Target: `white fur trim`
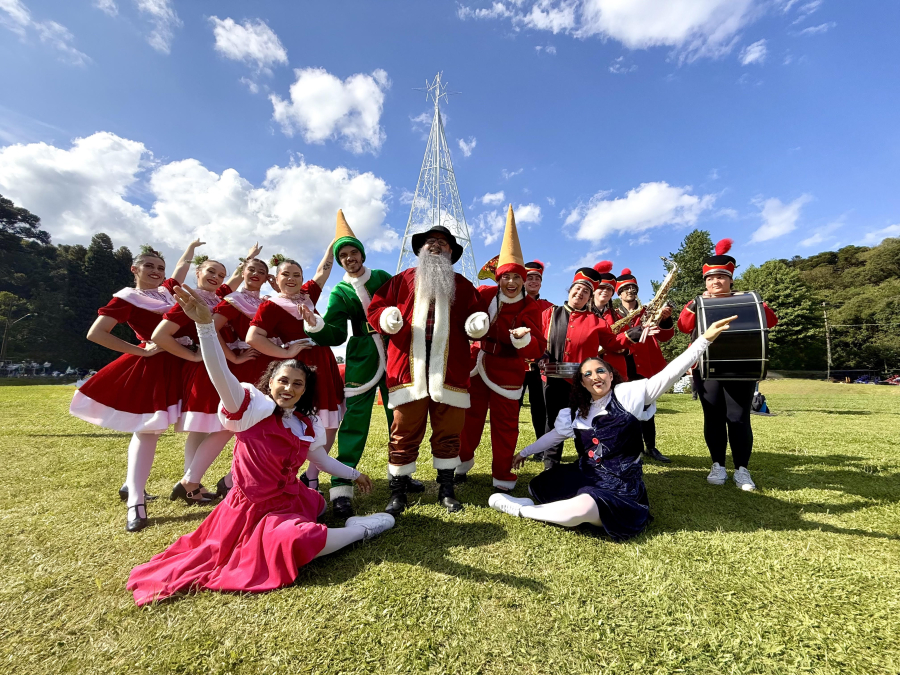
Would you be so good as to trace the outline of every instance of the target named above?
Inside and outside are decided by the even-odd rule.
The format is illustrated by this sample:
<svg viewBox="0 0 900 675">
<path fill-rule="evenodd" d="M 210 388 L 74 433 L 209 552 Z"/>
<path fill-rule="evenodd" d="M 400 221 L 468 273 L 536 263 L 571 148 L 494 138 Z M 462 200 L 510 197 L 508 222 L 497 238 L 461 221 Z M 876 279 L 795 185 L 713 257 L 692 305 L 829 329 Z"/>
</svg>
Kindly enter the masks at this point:
<svg viewBox="0 0 900 675">
<path fill-rule="evenodd" d="M 510 490 L 515 488 L 517 481 L 503 481 L 493 477 L 493 486 Z"/>
<path fill-rule="evenodd" d="M 212 433 L 225 430 L 216 413 L 202 413 L 190 411 L 184 411 L 175 426 L 175 432 L 191 432 Z"/>
<path fill-rule="evenodd" d="M 464 462 L 461 461 L 459 465 L 456 468 L 455 473 L 458 475 L 463 475 L 472 469 L 475 463 L 475 458 Z"/>
<path fill-rule="evenodd" d="M 363 288 L 364 293 L 365 291 L 364 285 L 371 279 L 371 270 L 364 266 L 364 270 L 363 274 L 357 277 L 351 277 L 346 271 L 343 277 L 343 281 L 344 281 L 352 286 L 357 290 L 357 294 L 359 295 L 359 287 Z M 368 308 L 369 302 L 360 297 L 360 299 L 363 303 L 363 308 L 365 312 Z"/>
<path fill-rule="evenodd" d="M 394 335 L 403 327 L 403 317 L 398 307 L 387 307 L 382 313 L 379 319 L 380 328 L 385 332 Z"/>
<path fill-rule="evenodd" d="M 435 299 L 434 323 L 430 356 L 430 362 L 428 366 L 428 392 L 432 399 L 440 403 L 454 404 L 445 399 L 445 377 L 447 364 L 450 327 L 450 305 L 447 297 L 439 297 Z M 429 303 L 423 302 L 425 306 L 425 313 L 421 325 L 421 332 L 424 341 L 428 307 Z M 421 353 L 424 357 L 424 348 Z"/>
<path fill-rule="evenodd" d="M 465 324 L 465 329 L 470 338 L 475 339 L 479 339 L 486 334 L 490 326 L 490 318 L 486 312 L 475 312 L 466 319 Z"/>
<path fill-rule="evenodd" d="M 149 413 L 139 414 L 119 411 L 96 401 L 76 389 L 70 407 L 71 414 L 85 421 L 100 427 L 122 432 L 161 433 L 165 432 L 170 425 L 178 421 L 181 411 L 181 406 L 180 402 L 165 409 Z"/>
<path fill-rule="evenodd" d="M 401 476 L 412 475 L 416 470 L 416 461 L 405 465 L 395 465 L 389 464 L 388 467 L 389 475 L 394 476 Z"/>
<path fill-rule="evenodd" d="M 375 375 L 367 382 L 358 387 L 344 388 L 345 397 L 351 397 L 367 392 L 381 380 L 386 368 L 386 356 L 381 336 L 376 333 L 370 336 L 374 343 L 378 354 L 379 362 Z M 364 314 L 367 312 L 371 299 L 365 287 L 365 283 L 371 278 L 371 270 L 366 268 L 364 273 L 359 277 L 351 277 L 345 273 L 344 280 L 353 287 L 361 303 Z"/>
<path fill-rule="evenodd" d="M 451 469 L 456 469 L 461 463 L 458 457 L 459 456 L 451 458 L 439 458 L 433 457 L 433 467 L 438 470 Z"/>
<path fill-rule="evenodd" d="M 319 332 L 324 328 L 325 324 L 321 317 L 314 315 L 315 324 L 310 324 L 304 320 L 304 331 L 308 334 L 313 334 Z"/>
<path fill-rule="evenodd" d="M 433 400 L 458 408 L 468 409 L 470 406 L 470 396 L 468 392 L 463 392 L 442 388 L 440 394 L 440 398 L 432 396 Z"/>
<path fill-rule="evenodd" d="M 479 351 L 476 362 L 475 370 L 489 389 L 505 398 L 518 401 L 521 397 L 523 390 L 523 386 L 513 390 L 504 388 L 496 384 L 490 380 L 484 368 L 483 361 L 484 351 Z"/>
<path fill-rule="evenodd" d="M 525 296 L 524 289 L 517 297 L 513 298 L 508 297 L 502 290 L 498 288 L 498 292 L 497 296 L 500 302 L 504 304 L 512 304 L 524 300 Z"/>
<path fill-rule="evenodd" d="M 521 338 L 517 338 L 511 335 L 511 342 L 513 346 L 517 349 L 521 349 L 529 345 L 531 341 L 531 332 L 525 334 L 525 336 Z"/>
<path fill-rule="evenodd" d="M 338 498 L 343 497 L 347 497 L 351 499 L 354 497 L 354 485 L 340 485 L 331 487 L 329 493 L 329 500 L 332 502 Z"/>
</svg>

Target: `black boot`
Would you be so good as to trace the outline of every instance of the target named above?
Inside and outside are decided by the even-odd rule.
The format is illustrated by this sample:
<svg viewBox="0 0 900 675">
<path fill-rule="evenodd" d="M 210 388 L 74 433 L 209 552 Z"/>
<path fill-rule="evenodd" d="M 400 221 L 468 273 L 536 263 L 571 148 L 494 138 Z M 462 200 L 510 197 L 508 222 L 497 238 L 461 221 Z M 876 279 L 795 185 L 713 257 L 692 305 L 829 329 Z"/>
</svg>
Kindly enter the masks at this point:
<svg viewBox="0 0 900 675">
<path fill-rule="evenodd" d="M 385 509 L 385 512 L 395 517 L 402 513 L 407 507 L 407 494 L 410 480 L 410 476 L 391 476 L 389 480 L 389 485 L 391 492 L 391 497 Z"/>
<path fill-rule="evenodd" d="M 654 448 L 647 450 L 643 453 L 646 458 L 650 459 L 664 463 L 670 463 L 671 459 L 661 453 L 658 449 L 654 447 Z"/>
<path fill-rule="evenodd" d="M 467 482 L 468 478 L 466 473 L 455 474 L 454 475 L 454 484 L 458 485 Z"/>
<path fill-rule="evenodd" d="M 439 487 L 438 499 L 440 504 L 446 508 L 450 513 L 459 512 L 465 507 L 456 499 L 454 491 L 454 477 L 455 473 L 454 469 L 439 469 L 437 472 L 437 480 Z"/>
<path fill-rule="evenodd" d="M 420 493 L 424 492 L 425 488 L 424 484 L 420 481 L 410 477 L 409 483 L 407 491 L 410 493 Z"/>
<path fill-rule="evenodd" d="M 333 512 L 335 517 L 344 519 L 354 516 L 354 511 L 351 499 L 345 496 L 335 498 L 332 503 Z"/>
</svg>

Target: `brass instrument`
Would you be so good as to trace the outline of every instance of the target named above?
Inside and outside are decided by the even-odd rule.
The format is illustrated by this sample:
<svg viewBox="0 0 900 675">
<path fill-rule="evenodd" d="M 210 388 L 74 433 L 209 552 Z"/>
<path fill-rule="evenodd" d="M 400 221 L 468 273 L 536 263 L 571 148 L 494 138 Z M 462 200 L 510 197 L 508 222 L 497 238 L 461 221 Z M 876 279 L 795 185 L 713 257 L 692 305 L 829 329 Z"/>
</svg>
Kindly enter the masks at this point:
<svg viewBox="0 0 900 675">
<path fill-rule="evenodd" d="M 671 267 L 667 275 L 659 287 L 653 299 L 645 306 L 640 306 L 612 325 L 611 330 L 614 334 L 618 334 L 630 324 L 639 313 L 644 312 L 642 319 L 642 326 L 654 326 L 659 324 L 663 310 L 668 306 L 672 306 L 670 302 L 666 300 L 669 291 L 675 280 L 678 268 L 677 263 L 671 260 Z M 661 257 L 664 263 L 670 262 L 665 258 Z"/>
</svg>

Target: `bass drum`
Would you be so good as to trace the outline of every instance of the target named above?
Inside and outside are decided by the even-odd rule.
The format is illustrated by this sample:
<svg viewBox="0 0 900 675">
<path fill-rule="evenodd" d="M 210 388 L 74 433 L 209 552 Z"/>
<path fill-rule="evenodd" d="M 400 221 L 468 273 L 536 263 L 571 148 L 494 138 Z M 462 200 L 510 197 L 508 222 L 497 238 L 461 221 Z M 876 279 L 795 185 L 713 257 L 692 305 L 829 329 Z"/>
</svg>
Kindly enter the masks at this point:
<svg viewBox="0 0 900 675">
<path fill-rule="evenodd" d="M 756 381 L 765 379 L 768 366 L 768 327 L 762 299 L 756 291 L 734 293 L 730 296 L 711 298 L 697 297 L 695 301 L 698 334 L 702 335 L 711 323 L 737 314 L 737 319 L 713 342 L 702 356 L 700 362 L 700 377 L 705 380 L 735 380 Z"/>
</svg>

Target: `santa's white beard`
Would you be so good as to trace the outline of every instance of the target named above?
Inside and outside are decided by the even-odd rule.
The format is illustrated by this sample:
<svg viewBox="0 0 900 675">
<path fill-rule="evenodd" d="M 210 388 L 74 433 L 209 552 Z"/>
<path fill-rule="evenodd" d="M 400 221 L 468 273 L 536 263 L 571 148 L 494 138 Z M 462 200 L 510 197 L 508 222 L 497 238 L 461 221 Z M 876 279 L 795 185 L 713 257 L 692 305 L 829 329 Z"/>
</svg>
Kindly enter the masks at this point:
<svg viewBox="0 0 900 675">
<path fill-rule="evenodd" d="M 439 255 L 431 254 L 423 247 L 419 254 L 415 277 L 416 293 L 424 299 L 430 301 L 440 297 L 446 297 L 449 304 L 453 303 L 456 286 L 453 266 L 449 258 L 443 254 Z"/>
</svg>

